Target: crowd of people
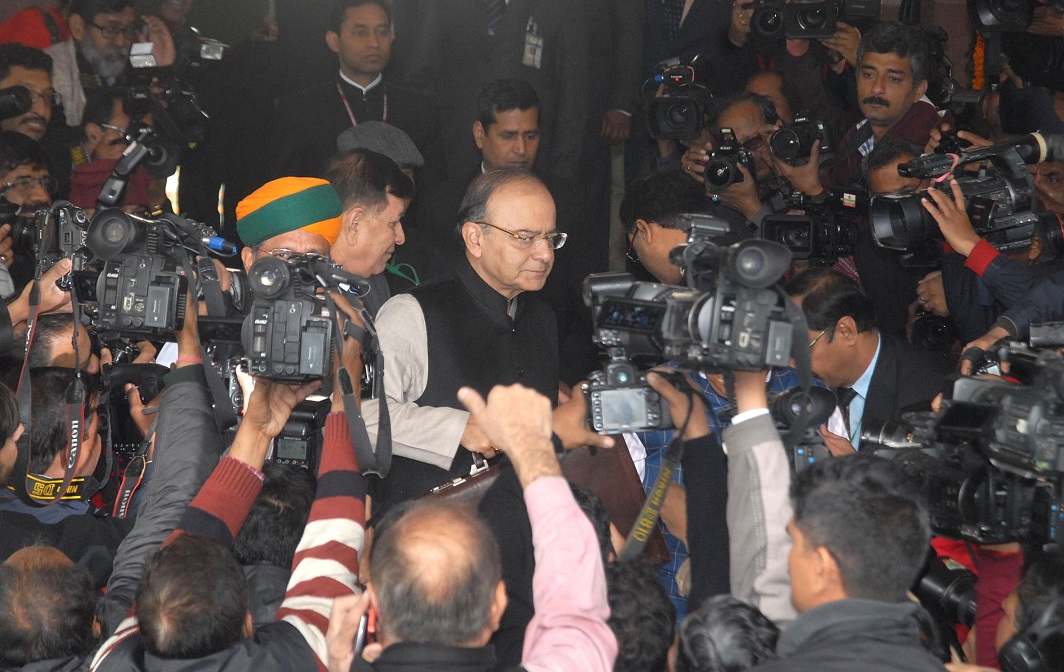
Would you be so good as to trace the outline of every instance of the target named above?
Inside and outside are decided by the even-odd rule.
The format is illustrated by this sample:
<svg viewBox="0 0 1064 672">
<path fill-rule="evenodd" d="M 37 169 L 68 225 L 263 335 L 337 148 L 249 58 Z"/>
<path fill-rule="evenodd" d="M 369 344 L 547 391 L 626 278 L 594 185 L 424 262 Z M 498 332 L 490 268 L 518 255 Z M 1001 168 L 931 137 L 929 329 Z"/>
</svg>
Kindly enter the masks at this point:
<svg viewBox="0 0 1064 672">
<path fill-rule="evenodd" d="M 831 31 L 794 30 L 785 4 L 750 0 L 277 0 L 246 40 L 225 45 L 192 27 L 193 0 L 20 0 L 0 9 L 0 670 L 457 670 L 738 672 L 744 670 L 1064 671 L 1064 522 L 1063 400 L 1043 401 L 1064 387 L 1053 323 L 1064 322 L 1064 6 L 1031 0 L 1020 26 L 973 4 L 971 45 L 942 37 L 905 2 L 899 16 L 852 17 L 830 1 Z M 788 331 L 765 333 L 759 365 L 699 367 L 663 346 L 662 326 L 594 320 L 587 276 L 654 289 L 629 298 L 653 313 L 671 290 L 709 292 L 732 270 L 710 273 L 679 251 L 713 229 L 717 264 L 729 245 L 759 240 L 789 260 L 777 289 Z M 612 434 L 594 432 L 612 398 L 597 389 L 608 354 L 607 382 L 661 411 Z M 994 392 L 988 414 L 1035 397 L 1011 433 L 957 422 L 981 384 Z M 815 399 L 831 399 L 805 436 L 788 430 L 779 398 Z M 700 353 L 751 347 L 742 323 Z M 658 356 L 628 368 L 625 328 Z M 790 349 L 788 366 L 762 355 L 780 341 Z M 935 175 L 912 168 L 929 154 L 945 167 Z M 987 455 L 1019 441 L 1031 454 Z M 949 70 L 942 49 L 972 56 Z M 715 308 L 728 318 L 750 308 L 739 302 Z M 708 322 L 690 323 L 692 338 L 708 339 Z M 768 36 L 768 11 L 786 27 Z"/>
</svg>

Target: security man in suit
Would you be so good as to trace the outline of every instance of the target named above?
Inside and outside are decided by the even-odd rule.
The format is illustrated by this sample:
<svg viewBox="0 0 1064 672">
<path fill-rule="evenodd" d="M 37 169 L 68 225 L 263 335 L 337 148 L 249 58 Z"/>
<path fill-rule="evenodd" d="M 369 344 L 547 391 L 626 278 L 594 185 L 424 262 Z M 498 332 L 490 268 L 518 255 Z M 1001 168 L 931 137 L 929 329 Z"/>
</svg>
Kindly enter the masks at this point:
<svg viewBox="0 0 1064 672">
<path fill-rule="evenodd" d="M 819 429 L 827 447 L 836 456 L 848 454 L 859 448 L 862 429 L 897 417 L 910 410 L 929 409 L 930 402 L 940 390 L 950 369 L 949 362 L 939 354 L 917 350 L 899 337 L 881 332 L 877 326 L 872 303 L 851 279 L 835 270 L 822 268 L 804 271 L 786 285 L 787 294 L 803 309 L 809 330 L 809 344 L 813 373 L 836 392 L 842 423 L 831 432 L 826 424 Z"/>
<path fill-rule="evenodd" d="M 412 89 L 385 80 L 383 72 L 389 62 L 394 38 L 390 4 L 382 0 L 342 0 L 336 4 L 325 39 L 330 50 L 336 54 L 339 68 L 336 76 L 279 100 L 276 116 L 272 174 L 278 175 L 322 176 L 328 159 L 336 152 L 336 140 L 342 131 L 366 121 L 383 121 L 402 130 L 411 137 L 422 154 L 431 157 L 439 151 L 433 144 L 437 137 L 432 101 L 428 97 Z"/>
</svg>

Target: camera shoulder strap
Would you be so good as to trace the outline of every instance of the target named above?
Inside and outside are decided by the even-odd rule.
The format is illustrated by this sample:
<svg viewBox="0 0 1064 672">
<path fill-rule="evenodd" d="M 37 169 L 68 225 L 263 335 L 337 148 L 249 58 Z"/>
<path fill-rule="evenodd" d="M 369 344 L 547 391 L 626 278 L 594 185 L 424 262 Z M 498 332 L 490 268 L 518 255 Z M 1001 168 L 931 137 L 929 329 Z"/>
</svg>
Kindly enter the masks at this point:
<svg viewBox="0 0 1064 672">
<path fill-rule="evenodd" d="M 212 402 L 216 425 L 220 433 L 237 424 L 237 417 L 226 388 L 217 371 L 207 358 L 200 341 L 198 345 L 200 358 L 204 363 L 204 375 Z M 201 287 L 199 274 L 193 272 L 190 256 L 186 252 L 181 259 L 181 266 L 188 279 L 188 292 L 193 298 L 192 303 L 194 307 Z M 194 314 L 190 316 L 186 314 L 184 319 L 198 319 L 198 315 Z M 213 264 L 209 267 L 214 270 Z M 210 303 L 207 310 L 210 311 Z"/>
<path fill-rule="evenodd" d="M 349 320 L 340 323 L 341 316 L 330 296 L 328 305 L 337 322 L 337 337 L 332 339 L 334 354 L 340 363 L 339 378 L 344 411 L 360 472 L 366 475 L 373 475 L 383 478 L 389 474 L 392 458 L 390 419 L 384 387 L 384 360 L 372 317 L 361 303 L 354 305 L 366 328 L 360 327 Z M 364 358 L 373 357 L 374 391 L 378 399 L 379 409 L 376 447 L 370 440 L 355 392 L 350 373 L 342 364 L 340 340 L 354 338 L 362 343 Z"/>
</svg>

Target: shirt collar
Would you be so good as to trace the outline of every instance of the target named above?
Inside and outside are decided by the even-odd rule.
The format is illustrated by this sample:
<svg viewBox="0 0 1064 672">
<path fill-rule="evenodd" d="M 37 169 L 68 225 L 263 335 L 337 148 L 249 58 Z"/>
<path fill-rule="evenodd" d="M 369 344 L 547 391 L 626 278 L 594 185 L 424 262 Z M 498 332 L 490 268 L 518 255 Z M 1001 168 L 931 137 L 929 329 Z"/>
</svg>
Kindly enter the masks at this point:
<svg viewBox="0 0 1064 672">
<path fill-rule="evenodd" d="M 877 346 L 873 357 L 864 371 L 858 379 L 851 387 L 861 398 L 866 398 L 881 349 L 882 341 L 882 336 L 877 333 Z"/>
<path fill-rule="evenodd" d="M 485 282 L 466 259 L 464 263 L 458 264 L 456 274 L 458 278 L 472 297 L 488 314 L 493 321 L 503 326 L 509 327 L 512 320 L 517 319 L 520 294 L 510 301 Z"/>
<path fill-rule="evenodd" d="M 382 73 L 379 73 L 375 79 L 365 86 L 359 84 L 348 77 L 340 69 L 339 76 L 344 82 L 358 89 L 365 95 L 372 89 L 379 85 L 382 80 Z"/>
</svg>

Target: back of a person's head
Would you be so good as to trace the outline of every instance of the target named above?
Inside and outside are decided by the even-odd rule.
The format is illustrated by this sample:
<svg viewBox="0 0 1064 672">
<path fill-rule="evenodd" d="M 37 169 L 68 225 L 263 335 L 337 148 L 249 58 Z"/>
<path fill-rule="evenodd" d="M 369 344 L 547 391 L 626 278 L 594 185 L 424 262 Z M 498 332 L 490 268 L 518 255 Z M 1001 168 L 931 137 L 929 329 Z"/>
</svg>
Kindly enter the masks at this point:
<svg viewBox="0 0 1064 672">
<path fill-rule="evenodd" d="M 369 559 L 371 580 L 379 605 L 379 626 L 384 639 L 391 641 L 411 641 L 452 646 L 465 646 L 480 640 L 491 625 L 493 603 L 502 578 L 500 552 L 492 532 L 471 508 L 447 503 L 419 501 L 391 509 L 377 525 Z"/>
<path fill-rule="evenodd" d="M 56 549 L 49 547 L 29 547 L 19 551 L 0 567 L 0 666 L 20 666 L 37 661 L 86 655 L 97 645 L 94 631 L 95 595 L 89 573 L 73 564 Z"/>
<path fill-rule="evenodd" d="M 574 498 L 578 505 L 588 518 L 594 528 L 599 544 L 604 566 L 608 564 L 610 556 L 615 550 L 612 545 L 609 514 L 600 498 L 589 490 L 569 484 Z"/>
<path fill-rule="evenodd" d="M 48 164 L 48 159 L 44 149 L 38 142 L 27 136 L 15 131 L 1 131 L 0 136 L 0 176 L 20 166 L 29 166 L 35 168 L 46 168 Z"/>
<path fill-rule="evenodd" d="M 486 128 L 497 121 L 496 113 L 517 110 L 523 111 L 540 107 L 540 101 L 535 88 L 529 83 L 522 79 L 499 79 L 488 83 L 479 91 L 477 99 L 477 120 Z"/>
<path fill-rule="evenodd" d="M 918 84 L 927 79 L 929 57 L 927 39 L 923 30 L 920 26 L 904 24 L 899 22 L 880 22 L 863 34 L 858 51 L 858 64 L 862 63 L 865 53 L 891 54 L 910 59 L 914 84 Z"/>
<path fill-rule="evenodd" d="M 16 431 L 21 421 L 17 401 L 13 390 L 4 384 L 0 383 L 0 446 L 2 446 Z"/>
<path fill-rule="evenodd" d="M 1031 563 L 1016 591 L 1018 599 L 1015 616 L 1016 636 L 1029 638 L 1037 649 L 1041 657 L 1044 670 L 1064 670 L 1064 554 L 1058 551 L 1044 555 Z"/>
<path fill-rule="evenodd" d="M 292 465 L 280 465 L 270 463 L 264 469 L 265 478 L 263 486 L 250 512 L 235 541 L 233 551 L 241 565 L 259 565 L 264 564 L 287 569 L 291 567 L 293 557 L 304 530 L 315 495 L 315 479 L 307 469 Z"/>
<path fill-rule="evenodd" d="M 809 329 L 816 331 L 824 329 L 831 329 L 845 315 L 853 318 L 858 331 L 866 331 L 877 327 L 874 305 L 852 279 L 833 269 L 827 268 L 807 269 L 793 278 L 785 286 L 786 294 L 791 297 L 801 297 L 801 307 Z"/>
<path fill-rule="evenodd" d="M 923 148 L 918 146 L 903 139 L 888 135 L 878 141 L 872 150 L 862 161 L 862 170 L 866 180 L 871 172 L 897 162 L 903 158 L 907 160 L 920 156 L 923 152 Z"/>
<path fill-rule="evenodd" d="M 779 634 L 779 628 L 756 608 L 730 595 L 718 595 L 708 599 L 696 610 L 689 613 L 680 626 L 679 635 L 679 653 L 676 666 L 677 672 L 745 672 L 762 663 L 776 658 L 775 649 Z"/>
<path fill-rule="evenodd" d="M 707 211 L 708 202 L 703 189 L 679 169 L 655 173 L 632 181 L 626 188 L 620 207 L 620 218 L 629 233 L 634 230 L 638 219 L 656 223 L 667 228 L 675 228 L 679 225 L 673 216 L 683 213 L 702 213 Z"/>
<path fill-rule="evenodd" d="M 66 395 L 74 376 L 74 369 L 63 367 L 43 367 L 31 369 L 29 375 L 32 396 L 31 411 L 31 425 L 18 441 L 20 450 L 29 450 L 30 458 L 28 466 L 30 472 L 40 474 L 45 472 L 58 454 L 67 448 L 70 428 L 67 414 Z M 95 390 L 95 376 L 84 374 L 87 390 Z"/>
<path fill-rule="evenodd" d="M 31 369 L 43 368 L 53 366 L 55 362 L 56 348 L 71 345 L 73 334 L 73 317 L 69 314 L 48 314 L 39 316 L 37 320 L 35 341 L 29 355 L 29 365 Z"/>
<path fill-rule="evenodd" d="M 333 185 L 345 209 L 357 204 L 369 210 L 375 210 L 386 205 L 389 194 L 398 198 L 412 198 L 414 194 L 414 186 L 409 177 L 403 173 L 396 163 L 384 155 L 366 149 L 357 149 L 344 152 L 333 158 L 329 165 L 324 177 Z"/>
<path fill-rule="evenodd" d="M 666 669 L 668 650 L 671 645 L 676 622 L 676 614 L 672 603 L 659 583 L 653 568 L 646 563 L 635 561 L 613 563 L 606 568 L 606 574 L 610 615 L 608 623 L 617 640 L 619 648 L 614 667 L 615 672 L 662 672 Z"/>
<path fill-rule="evenodd" d="M 791 485 L 795 524 L 812 548 L 827 547 L 837 564 L 846 597 L 891 602 L 901 602 L 923 567 L 931 536 L 929 517 L 926 507 L 907 476 L 893 462 L 868 454 L 857 454 L 843 458 L 818 461 L 797 475 Z"/>
<path fill-rule="evenodd" d="M 158 551 L 149 562 L 136 595 L 135 612 L 142 640 L 147 651 L 164 659 L 190 659 L 201 658 L 223 650 L 237 643 L 245 633 L 245 624 L 248 618 L 248 592 L 241 568 L 229 549 L 212 539 L 187 534 L 178 537 Z"/>
<path fill-rule="evenodd" d="M 16 43 L 0 44 L 0 80 L 5 79 L 9 76 L 12 68 L 19 67 L 29 70 L 37 70 L 51 73 L 53 64 L 51 57 L 42 50 Z"/>
</svg>

